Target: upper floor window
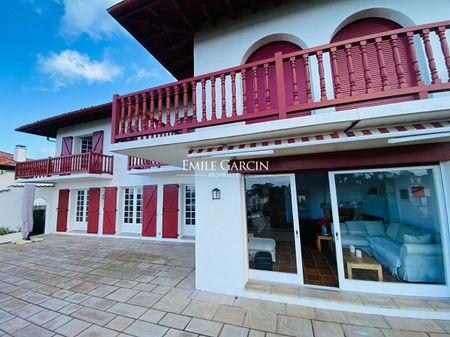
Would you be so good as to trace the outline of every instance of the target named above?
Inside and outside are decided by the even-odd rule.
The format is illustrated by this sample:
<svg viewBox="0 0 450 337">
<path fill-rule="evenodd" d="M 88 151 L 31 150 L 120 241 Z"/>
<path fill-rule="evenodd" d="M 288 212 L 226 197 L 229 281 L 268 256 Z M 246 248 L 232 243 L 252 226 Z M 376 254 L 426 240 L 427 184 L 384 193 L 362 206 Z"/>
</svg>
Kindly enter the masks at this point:
<svg viewBox="0 0 450 337">
<path fill-rule="evenodd" d="M 91 151 L 92 149 L 92 137 L 81 138 L 80 149 L 80 153 L 87 153 Z"/>
</svg>

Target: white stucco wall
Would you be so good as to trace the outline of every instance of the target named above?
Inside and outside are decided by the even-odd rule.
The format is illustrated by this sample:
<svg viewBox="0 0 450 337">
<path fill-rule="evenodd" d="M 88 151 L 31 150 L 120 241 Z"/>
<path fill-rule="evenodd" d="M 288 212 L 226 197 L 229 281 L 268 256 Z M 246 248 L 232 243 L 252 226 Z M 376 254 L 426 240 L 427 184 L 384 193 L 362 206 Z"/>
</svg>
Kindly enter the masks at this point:
<svg viewBox="0 0 450 337">
<path fill-rule="evenodd" d="M 14 184 L 15 180 L 15 171 L 13 170 L 0 169 L 0 190 L 4 189 L 13 184 Z"/>
<path fill-rule="evenodd" d="M 215 27 L 199 31 L 194 38 L 194 68 L 195 75 L 206 73 L 242 64 L 246 56 L 264 44 L 276 40 L 286 40 L 297 43 L 303 48 L 314 47 L 329 43 L 333 35 L 342 25 L 363 17 L 372 16 L 386 17 L 404 26 L 417 25 L 449 20 L 448 11 L 442 9 L 448 8 L 448 2 L 444 0 L 434 0 L 431 6 L 429 2 L 418 0 L 398 0 L 394 1 L 384 0 L 361 1 L 357 0 L 348 0 L 345 1 L 283 3 L 280 7 L 272 7 L 268 10 L 262 10 L 256 14 L 243 16 L 233 21 L 223 22 Z M 269 37 L 273 35 L 277 36 L 273 40 Z"/>
<path fill-rule="evenodd" d="M 207 171 L 197 171 L 195 181 L 197 198 L 196 203 L 197 216 L 196 239 L 196 287 L 203 290 L 222 293 L 235 294 L 242 290 L 247 278 L 247 258 L 245 242 L 246 238 L 245 231 L 245 201 L 242 186 L 242 179 L 241 175 L 224 177 L 225 171 L 218 169 L 211 177 Z M 212 200 L 212 191 L 215 187 L 221 190 L 221 200 Z"/>
<path fill-rule="evenodd" d="M 46 227 L 46 232 L 56 232 L 56 219 L 58 203 L 58 194 L 60 189 L 70 189 L 68 219 L 68 231 L 73 230 L 75 221 L 75 190 L 82 189 L 87 189 L 97 187 L 101 188 L 99 231 L 101 233 L 103 217 L 103 202 L 104 188 L 110 186 L 117 186 L 118 190 L 116 226 L 117 234 L 120 235 L 122 231 L 123 205 L 123 189 L 126 187 L 141 187 L 145 185 L 158 185 L 157 206 L 157 237 L 161 237 L 162 233 L 162 222 L 163 186 L 166 184 L 180 184 L 180 206 L 182 205 L 183 186 L 193 184 L 194 180 L 193 176 L 182 174 L 168 172 L 149 175 L 130 175 L 127 169 L 127 156 L 117 154 L 110 152 L 111 126 L 109 118 L 103 120 L 81 124 L 71 127 L 60 129 L 57 135 L 55 145 L 55 152 L 58 156 L 61 150 L 62 138 L 69 136 L 77 137 L 90 136 L 94 131 L 104 130 L 103 154 L 114 156 L 114 174 L 105 178 L 92 179 L 72 179 L 68 177 L 55 182 L 52 194 L 52 199 L 48 208 L 51 215 Z M 179 233 L 183 236 L 183 209 L 180 207 L 179 216 Z M 74 141 L 73 153 L 78 153 L 79 149 Z"/>
</svg>

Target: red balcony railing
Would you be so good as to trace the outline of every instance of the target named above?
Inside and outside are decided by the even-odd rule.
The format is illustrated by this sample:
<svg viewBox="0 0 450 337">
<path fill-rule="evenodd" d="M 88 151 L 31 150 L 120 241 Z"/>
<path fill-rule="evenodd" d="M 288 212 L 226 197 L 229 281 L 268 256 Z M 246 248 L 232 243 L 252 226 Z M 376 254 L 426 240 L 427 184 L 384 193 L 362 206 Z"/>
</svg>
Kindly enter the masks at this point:
<svg viewBox="0 0 450 337">
<path fill-rule="evenodd" d="M 143 159 L 141 158 L 129 156 L 128 159 L 128 170 L 135 169 L 139 169 L 159 168 L 162 166 L 168 165 L 167 164 L 155 161 Z"/>
<path fill-rule="evenodd" d="M 96 153 L 90 152 L 89 153 L 77 154 L 68 156 L 56 157 L 50 157 L 47 159 L 33 160 L 16 163 L 16 179 L 24 179 L 46 177 L 57 175 L 66 175 L 82 173 L 107 174 L 113 174 L 113 156 Z"/>
<path fill-rule="evenodd" d="M 325 108 L 340 110 L 363 106 L 425 98 L 431 93 L 450 90 L 450 83 L 443 83 L 442 78 L 447 81 L 450 76 L 450 56 L 446 33 L 450 26 L 450 21 L 403 28 L 303 50 L 288 54 L 277 53 L 271 58 L 145 90 L 122 96 L 114 95 L 112 122 L 112 142 L 164 136 L 195 131 L 196 128 L 241 121 L 251 123 L 307 115 L 313 110 Z M 444 60 L 440 69 L 436 59 Z"/>
</svg>

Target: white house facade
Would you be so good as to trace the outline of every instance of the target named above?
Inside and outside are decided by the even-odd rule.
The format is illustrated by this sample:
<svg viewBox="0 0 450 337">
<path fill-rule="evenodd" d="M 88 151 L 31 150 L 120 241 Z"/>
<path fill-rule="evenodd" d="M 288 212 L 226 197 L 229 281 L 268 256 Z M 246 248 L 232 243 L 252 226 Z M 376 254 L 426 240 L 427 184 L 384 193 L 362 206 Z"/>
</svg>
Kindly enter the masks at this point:
<svg viewBox="0 0 450 337">
<path fill-rule="evenodd" d="M 20 182 L 53 182 L 52 216 L 46 226 L 46 232 L 196 242 L 196 289 L 245 296 L 248 283 L 259 282 L 306 288 L 445 298 L 450 296 L 450 110 L 450 56 L 448 44 L 450 23 L 445 1 L 434 1 L 432 6 L 424 1 L 336 1 L 313 3 L 294 1 L 215 2 L 185 1 L 161 2 L 128 0 L 109 8 L 109 12 L 180 81 L 124 95 L 114 95 L 112 103 L 85 109 L 19 127 L 19 131 L 56 138 L 57 158 L 26 162 L 17 166 L 16 176 Z"/>
</svg>

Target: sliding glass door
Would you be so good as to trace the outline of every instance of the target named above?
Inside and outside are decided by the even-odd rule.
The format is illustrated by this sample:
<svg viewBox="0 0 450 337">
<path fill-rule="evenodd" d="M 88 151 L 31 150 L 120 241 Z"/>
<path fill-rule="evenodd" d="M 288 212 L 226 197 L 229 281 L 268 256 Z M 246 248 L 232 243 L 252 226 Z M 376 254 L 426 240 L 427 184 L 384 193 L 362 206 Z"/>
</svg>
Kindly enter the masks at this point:
<svg viewBox="0 0 450 337">
<path fill-rule="evenodd" d="M 439 167 L 435 166 L 381 169 L 334 172 L 329 173 L 333 225 L 332 229 L 336 241 L 339 282 L 340 288 L 346 290 L 378 292 L 388 294 L 433 296 L 448 288 L 449 251 L 448 246 L 448 226 L 444 210 L 443 191 Z"/>
<path fill-rule="evenodd" d="M 295 175 L 271 175 L 269 176 L 249 176 L 245 178 L 245 190 L 247 221 L 247 240 L 249 279 L 296 284 L 301 284 L 302 276 L 302 270 L 300 260 L 300 247 L 298 223 L 297 197 L 295 189 Z"/>
</svg>

